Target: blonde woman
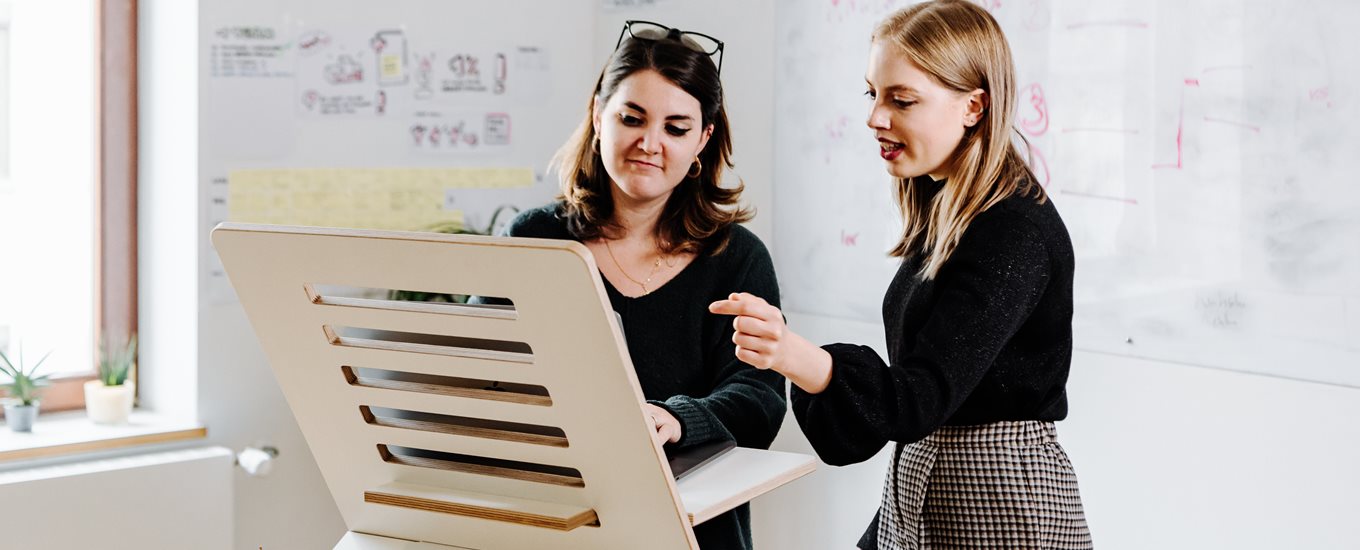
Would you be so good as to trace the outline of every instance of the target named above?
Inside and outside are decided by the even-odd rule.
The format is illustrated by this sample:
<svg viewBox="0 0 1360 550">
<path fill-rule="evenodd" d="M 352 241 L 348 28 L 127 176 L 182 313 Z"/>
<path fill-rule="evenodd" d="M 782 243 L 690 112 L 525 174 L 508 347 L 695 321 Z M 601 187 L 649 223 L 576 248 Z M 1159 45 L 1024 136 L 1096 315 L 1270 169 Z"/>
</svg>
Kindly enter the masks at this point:
<svg viewBox="0 0 1360 550">
<path fill-rule="evenodd" d="M 1005 36 L 986 10 L 964 0 L 934 0 L 899 10 L 880 23 L 873 36 L 866 79 L 871 105 L 867 122 L 878 140 L 878 153 L 894 180 L 905 228 L 892 254 L 902 263 L 884 298 L 884 322 L 889 355 L 886 362 L 868 347 L 841 343 L 818 347 L 787 329 L 779 309 L 753 294 L 739 293 L 709 306 L 712 312 L 732 315 L 737 358 L 753 366 L 781 373 L 793 382 L 792 407 L 801 427 L 824 462 L 840 465 L 865 461 L 891 440 L 897 447 L 884 485 L 879 513 L 859 543 L 861 548 L 1090 548 L 1092 544 L 1071 463 L 1056 439 L 1054 422 L 1067 416 L 1065 387 L 1071 356 L 1073 253 L 1066 227 L 1013 143 L 1016 93 L 1013 64 Z"/>
</svg>

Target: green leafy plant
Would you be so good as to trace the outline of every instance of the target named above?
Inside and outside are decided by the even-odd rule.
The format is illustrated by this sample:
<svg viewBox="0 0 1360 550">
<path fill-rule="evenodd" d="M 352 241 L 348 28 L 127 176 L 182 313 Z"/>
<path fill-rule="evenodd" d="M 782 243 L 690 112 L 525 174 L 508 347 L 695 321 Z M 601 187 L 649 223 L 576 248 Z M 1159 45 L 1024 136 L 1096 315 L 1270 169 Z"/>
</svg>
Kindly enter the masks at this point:
<svg viewBox="0 0 1360 550">
<path fill-rule="evenodd" d="M 136 363 L 137 339 L 135 334 L 130 336 L 125 345 L 115 347 L 106 340 L 101 348 L 101 357 L 98 368 L 99 379 L 106 386 L 119 386 L 124 384 Z"/>
<path fill-rule="evenodd" d="M 0 388 L 4 388 L 9 396 L 18 401 L 24 406 L 31 406 L 38 399 L 37 390 L 47 385 L 49 375 L 35 376 L 37 370 L 51 353 L 50 351 L 31 367 L 26 367 L 23 360 L 22 348 L 20 348 L 18 365 L 16 366 L 4 352 L 0 350 L 0 359 L 3 363 L 0 367 L 0 373 L 9 377 L 11 381 L 6 384 L 0 384 Z"/>
</svg>

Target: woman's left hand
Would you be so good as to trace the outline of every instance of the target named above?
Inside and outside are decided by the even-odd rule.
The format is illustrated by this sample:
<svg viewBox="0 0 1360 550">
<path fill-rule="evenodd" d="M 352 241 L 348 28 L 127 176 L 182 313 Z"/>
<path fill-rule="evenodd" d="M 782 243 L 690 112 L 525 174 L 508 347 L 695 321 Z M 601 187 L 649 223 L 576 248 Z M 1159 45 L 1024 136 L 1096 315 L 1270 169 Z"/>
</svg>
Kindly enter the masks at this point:
<svg viewBox="0 0 1360 550">
<path fill-rule="evenodd" d="M 655 428 L 653 435 L 658 445 L 678 442 L 682 435 L 682 427 L 679 421 L 668 410 L 649 403 L 643 403 L 644 410 L 649 416 Z"/>
</svg>

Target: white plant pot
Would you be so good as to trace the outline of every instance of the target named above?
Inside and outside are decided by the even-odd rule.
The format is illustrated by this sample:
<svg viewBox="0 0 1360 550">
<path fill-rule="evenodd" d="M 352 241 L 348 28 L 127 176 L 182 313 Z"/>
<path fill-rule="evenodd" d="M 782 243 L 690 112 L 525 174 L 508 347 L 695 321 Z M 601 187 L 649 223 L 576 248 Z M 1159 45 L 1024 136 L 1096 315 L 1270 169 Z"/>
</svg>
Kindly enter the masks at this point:
<svg viewBox="0 0 1360 550">
<path fill-rule="evenodd" d="M 39 403 L 35 401 L 32 405 L 22 405 L 16 402 L 12 403 L 5 403 L 3 406 L 5 414 L 5 421 L 13 432 L 31 432 L 33 424 L 38 413 Z"/>
<path fill-rule="evenodd" d="M 99 424 L 122 424 L 126 423 L 132 409 L 135 393 L 135 383 L 127 382 L 118 386 L 106 386 L 99 380 L 91 380 L 84 384 L 85 399 L 87 414 L 92 421 Z"/>
</svg>

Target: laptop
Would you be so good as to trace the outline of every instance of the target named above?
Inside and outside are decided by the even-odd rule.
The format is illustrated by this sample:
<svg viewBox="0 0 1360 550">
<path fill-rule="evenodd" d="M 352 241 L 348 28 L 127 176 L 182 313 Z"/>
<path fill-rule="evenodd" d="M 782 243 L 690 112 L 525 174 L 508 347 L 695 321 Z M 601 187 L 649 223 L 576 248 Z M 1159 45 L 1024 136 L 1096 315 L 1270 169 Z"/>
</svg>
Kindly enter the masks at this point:
<svg viewBox="0 0 1360 550">
<path fill-rule="evenodd" d="M 737 446 L 734 441 L 716 441 L 708 443 L 692 446 L 677 450 L 671 447 L 664 448 L 674 478 L 678 481 L 691 472 L 725 454 Z M 620 312 L 614 311 L 615 318 L 621 334 L 624 330 L 624 322 Z"/>
<path fill-rule="evenodd" d="M 679 450 L 669 447 L 664 448 L 673 475 L 677 481 L 737 447 L 736 442 L 729 440 L 721 440 L 688 447 Z"/>
</svg>

